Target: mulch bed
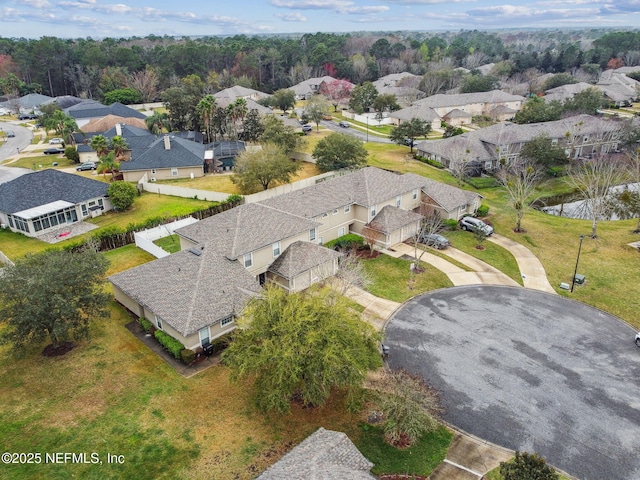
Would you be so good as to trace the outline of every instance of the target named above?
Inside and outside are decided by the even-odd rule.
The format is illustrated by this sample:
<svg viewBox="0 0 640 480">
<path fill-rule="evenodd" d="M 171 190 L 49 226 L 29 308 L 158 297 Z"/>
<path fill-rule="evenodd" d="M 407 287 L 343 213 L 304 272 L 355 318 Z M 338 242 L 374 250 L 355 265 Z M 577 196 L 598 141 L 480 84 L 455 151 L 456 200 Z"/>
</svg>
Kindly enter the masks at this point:
<svg viewBox="0 0 640 480">
<path fill-rule="evenodd" d="M 53 344 L 46 345 L 48 346 L 43 350 L 42 355 L 48 357 L 62 356 L 69 352 L 75 347 L 75 343 L 70 341 L 60 343 L 56 348 Z"/>
</svg>

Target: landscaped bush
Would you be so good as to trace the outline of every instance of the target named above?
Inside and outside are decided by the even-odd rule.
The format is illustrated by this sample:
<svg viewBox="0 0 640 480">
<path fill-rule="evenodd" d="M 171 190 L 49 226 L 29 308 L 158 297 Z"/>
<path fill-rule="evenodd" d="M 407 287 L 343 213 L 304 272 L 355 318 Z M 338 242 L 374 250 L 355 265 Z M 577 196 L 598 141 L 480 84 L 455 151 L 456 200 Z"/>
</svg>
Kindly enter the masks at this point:
<svg viewBox="0 0 640 480">
<path fill-rule="evenodd" d="M 495 187 L 499 185 L 498 181 L 492 177 L 466 177 L 464 181 L 472 186 L 477 189 L 490 188 Z"/>
<path fill-rule="evenodd" d="M 564 175 L 565 173 L 566 167 L 561 165 L 562 166 L 555 166 L 549 167 L 546 171 L 547 174 L 554 177 L 560 177 Z"/>
<path fill-rule="evenodd" d="M 416 154 L 414 158 L 419 161 L 425 163 L 426 163 L 432 166 L 440 169 L 444 169 L 445 167 L 443 164 L 433 159 L 427 158 L 423 156 L 419 155 Z"/>
<path fill-rule="evenodd" d="M 478 207 L 477 212 L 476 212 L 479 217 L 483 217 L 488 215 L 489 211 L 489 206 L 485 204 L 482 204 Z"/>
<path fill-rule="evenodd" d="M 76 163 L 79 163 L 80 159 L 79 153 L 78 152 L 75 147 L 71 146 L 67 146 L 64 152 L 64 156 L 68 159 Z"/>
<path fill-rule="evenodd" d="M 161 330 L 156 330 L 154 334 L 155 337 L 161 345 L 173 355 L 177 360 L 181 360 L 181 353 L 184 347 L 178 340 L 172 337 Z"/>
<path fill-rule="evenodd" d="M 149 320 L 144 317 L 140 317 L 138 321 L 143 329 L 147 335 L 151 330 L 152 324 Z"/>
<path fill-rule="evenodd" d="M 451 231 L 455 231 L 456 230 L 458 226 L 458 222 L 454 219 L 447 219 L 443 221 L 443 223 L 445 228 Z"/>
<path fill-rule="evenodd" d="M 184 364 L 189 365 L 195 360 L 196 353 L 193 350 L 184 348 L 180 353 L 181 359 Z"/>
<path fill-rule="evenodd" d="M 325 247 L 332 249 L 357 249 L 361 248 L 364 244 L 364 240 L 361 236 L 354 234 L 346 234 L 325 244 Z"/>
<path fill-rule="evenodd" d="M 227 348 L 229 346 L 229 342 L 227 338 L 223 337 L 218 337 L 220 338 L 215 339 L 211 344 L 213 348 L 212 349 L 213 355 L 215 355 L 221 352 Z"/>
</svg>

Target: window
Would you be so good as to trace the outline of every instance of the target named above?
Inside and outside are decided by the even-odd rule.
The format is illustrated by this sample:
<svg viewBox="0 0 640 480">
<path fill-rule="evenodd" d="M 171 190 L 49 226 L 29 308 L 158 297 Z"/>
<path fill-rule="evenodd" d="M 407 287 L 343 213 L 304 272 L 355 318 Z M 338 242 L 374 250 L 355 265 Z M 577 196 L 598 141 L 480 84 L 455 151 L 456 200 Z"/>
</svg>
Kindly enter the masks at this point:
<svg viewBox="0 0 640 480">
<path fill-rule="evenodd" d="M 375 205 L 374 204 L 371 208 L 370 213 L 370 217 L 372 218 L 376 216 L 377 210 L 377 206 Z"/>
<path fill-rule="evenodd" d="M 152 169 L 151 172 L 152 174 L 156 174 L 156 169 Z"/>
<path fill-rule="evenodd" d="M 176 168 L 172 168 L 171 171 L 171 175 L 175 177 L 176 176 L 178 176 L 178 169 Z"/>
<path fill-rule="evenodd" d="M 210 343 L 210 338 L 209 327 L 206 327 L 200 330 L 199 331 L 199 336 L 201 345 L 203 346 Z"/>
<path fill-rule="evenodd" d="M 323 243 L 323 238 L 321 237 L 319 237 L 318 242 L 319 245 L 322 245 Z"/>
<path fill-rule="evenodd" d="M 221 320 L 221 326 L 223 327 L 233 322 L 234 318 L 233 316 L 228 316 Z"/>
<path fill-rule="evenodd" d="M 334 209 L 332 213 L 333 213 L 333 215 L 339 214 L 338 213 L 338 209 Z"/>
<path fill-rule="evenodd" d="M 81 206 L 82 214 L 83 217 L 86 217 L 88 214 L 88 212 L 86 204 L 83 203 Z"/>
<path fill-rule="evenodd" d="M 243 261 L 245 269 L 251 267 L 253 263 L 252 260 L 252 253 L 246 253 L 248 254 L 244 254 Z"/>
<path fill-rule="evenodd" d="M 281 252 L 280 247 L 280 242 L 277 242 L 272 245 L 273 255 L 274 259 L 275 258 L 279 256 Z"/>
<path fill-rule="evenodd" d="M 397 195 L 396 198 L 396 207 L 400 207 L 401 205 L 401 195 Z"/>
<path fill-rule="evenodd" d="M 326 213 L 323 213 L 322 218 L 326 218 L 328 217 L 328 213 L 324 212 Z"/>
<path fill-rule="evenodd" d="M 349 213 L 350 211 L 350 205 L 346 205 L 344 208 L 344 213 Z"/>
<path fill-rule="evenodd" d="M 345 235 L 345 227 L 340 227 L 342 228 L 339 228 L 338 232 L 338 236 L 340 237 Z"/>
<path fill-rule="evenodd" d="M 162 321 L 160 317 L 156 316 L 155 317 L 156 321 L 156 325 L 158 329 L 162 330 Z"/>
<path fill-rule="evenodd" d="M 418 198 L 418 189 L 414 189 L 412 193 L 412 199 L 414 199 L 414 200 Z"/>
<path fill-rule="evenodd" d="M 316 229 L 314 228 L 309 231 L 309 239 L 310 241 L 314 241 L 316 238 Z"/>
</svg>

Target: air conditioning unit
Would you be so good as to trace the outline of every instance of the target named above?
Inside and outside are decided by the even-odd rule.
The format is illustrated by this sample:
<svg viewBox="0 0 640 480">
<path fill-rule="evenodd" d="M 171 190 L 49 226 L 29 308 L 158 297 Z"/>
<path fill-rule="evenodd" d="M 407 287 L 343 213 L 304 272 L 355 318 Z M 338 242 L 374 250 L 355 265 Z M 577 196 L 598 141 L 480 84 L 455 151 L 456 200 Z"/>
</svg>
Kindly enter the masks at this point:
<svg viewBox="0 0 640 480">
<path fill-rule="evenodd" d="M 150 180 L 152 182 L 156 182 L 156 178 L 155 177 L 151 177 Z"/>
<path fill-rule="evenodd" d="M 3 229 L 7 229 L 7 224 L 2 223 L 1 225 L 0 223 L 0 228 Z"/>
</svg>

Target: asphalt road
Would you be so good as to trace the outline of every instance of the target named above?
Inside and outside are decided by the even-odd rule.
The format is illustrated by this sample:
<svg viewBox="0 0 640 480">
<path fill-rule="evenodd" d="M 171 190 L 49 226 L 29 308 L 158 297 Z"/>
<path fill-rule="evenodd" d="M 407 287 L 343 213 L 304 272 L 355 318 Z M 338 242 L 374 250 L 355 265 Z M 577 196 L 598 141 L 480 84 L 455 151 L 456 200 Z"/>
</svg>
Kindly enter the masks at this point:
<svg viewBox="0 0 640 480">
<path fill-rule="evenodd" d="M 422 375 L 431 385 L 441 391 L 445 409 L 444 420 L 469 433 L 509 449 L 539 453 L 551 464 L 583 480 L 640 480 L 640 349 L 634 345 L 634 329 L 612 315 L 557 295 L 515 287 L 485 286 L 464 286 L 440 290 L 416 297 L 399 309 L 387 324 L 385 344 L 391 346 L 389 363 L 392 368 L 403 368 Z"/>
<path fill-rule="evenodd" d="M 358 129 L 349 127 L 349 128 L 340 127 L 337 122 L 333 121 L 321 121 L 320 124 L 328 129 L 342 133 L 348 134 L 357 138 L 364 142 L 366 141 L 370 142 L 391 144 L 392 142 L 388 138 L 384 137 L 380 137 L 372 134 L 368 135 L 366 132 L 362 132 Z"/>
<path fill-rule="evenodd" d="M 29 129 L 10 123 L 4 122 L 0 122 L 0 130 L 6 131 L 13 131 L 16 137 L 8 138 L 6 142 L 0 146 L 0 161 L 10 157 L 14 156 L 21 150 L 32 143 L 33 134 Z M 25 173 L 32 172 L 28 169 L 0 166 L 0 183 L 4 183 L 18 177 Z"/>
</svg>

